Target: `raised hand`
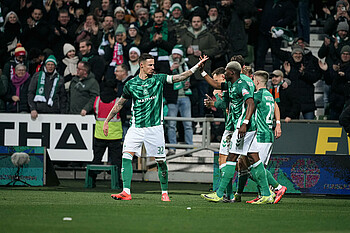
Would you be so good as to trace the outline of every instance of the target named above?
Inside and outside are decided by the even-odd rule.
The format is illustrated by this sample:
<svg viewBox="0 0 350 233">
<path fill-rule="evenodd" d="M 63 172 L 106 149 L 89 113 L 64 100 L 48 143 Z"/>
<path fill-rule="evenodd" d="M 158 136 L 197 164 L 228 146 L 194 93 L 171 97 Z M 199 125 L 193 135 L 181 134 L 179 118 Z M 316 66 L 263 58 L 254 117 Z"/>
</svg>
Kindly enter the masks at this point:
<svg viewBox="0 0 350 233">
<path fill-rule="evenodd" d="M 320 59 L 318 62 L 319 66 L 323 71 L 327 71 L 328 69 L 328 64 L 326 62 L 322 62 Z"/>
</svg>

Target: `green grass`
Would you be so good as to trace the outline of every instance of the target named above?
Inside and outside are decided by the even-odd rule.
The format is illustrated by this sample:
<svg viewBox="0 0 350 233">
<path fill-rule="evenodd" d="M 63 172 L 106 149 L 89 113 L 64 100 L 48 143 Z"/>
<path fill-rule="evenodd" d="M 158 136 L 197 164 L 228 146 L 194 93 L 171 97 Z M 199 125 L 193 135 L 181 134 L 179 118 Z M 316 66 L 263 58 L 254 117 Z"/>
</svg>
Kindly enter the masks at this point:
<svg viewBox="0 0 350 233">
<path fill-rule="evenodd" d="M 116 201 L 110 198 L 111 191 L 108 187 L 109 183 L 100 181 L 96 189 L 83 189 L 83 181 L 68 181 L 62 180 L 60 186 L 56 187 L 27 188 L 23 187 L 8 188 L 0 187 L 0 233 L 13 232 L 120 232 L 124 233 L 135 232 L 226 232 L 317 232 L 350 232 L 350 199 L 342 198 L 306 197 L 291 195 L 286 195 L 279 204 L 255 206 L 243 203 L 254 197 L 253 195 L 244 195 L 242 203 L 210 203 L 200 198 L 199 194 L 207 192 L 210 186 L 206 184 L 174 183 L 169 184 L 171 202 L 165 203 L 160 201 L 159 183 L 146 182 L 132 182 L 132 201 Z M 71 217 L 73 221 L 63 221 L 63 217 Z M 186 207 L 191 207 L 190 211 Z"/>
</svg>

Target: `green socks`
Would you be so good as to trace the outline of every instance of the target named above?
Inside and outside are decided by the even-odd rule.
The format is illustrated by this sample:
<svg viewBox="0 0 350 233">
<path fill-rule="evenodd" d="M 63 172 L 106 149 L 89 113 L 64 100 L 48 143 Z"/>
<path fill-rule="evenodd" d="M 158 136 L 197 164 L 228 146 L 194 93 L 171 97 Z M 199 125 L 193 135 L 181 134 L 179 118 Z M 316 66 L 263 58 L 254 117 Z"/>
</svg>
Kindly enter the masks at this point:
<svg viewBox="0 0 350 233">
<path fill-rule="evenodd" d="M 266 174 L 264 166 L 260 160 L 259 161 L 253 164 L 251 170 L 251 174 L 253 178 L 256 182 L 259 187 L 260 185 L 261 191 L 261 195 L 264 196 L 269 196 L 271 195 L 270 192 L 266 176 Z"/>
<path fill-rule="evenodd" d="M 274 186 L 272 187 L 277 188 L 279 184 L 274 178 L 269 170 L 266 169 L 266 173 L 268 184 Z"/>
<path fill-rule="evenodd" d="M 132 160 L 125 158 L 123 158 L 122 161 L 122 174 L 123 186 L 124 190 L 125 188 L 130 189 L 131 185 L 131 181 L 133 173 L 132 162 Z"/>
<path fill-rule="evenodd" d="M 217 194 L 219 198 L 223 197 L 225 189 L 226 189 L 229 182 L 232 187 L 232 179 L 234 175 L 235 169 L 235 163 L 230 161 L 229 160 L 226 164 L 226 165 L 222 170 L 222 175 L 220 185 L 217 191 Z M 231 184 L 230 182 L 231 180 Z"/>
<path fill-rule="evenodd" d="M 163 191 L 167 191 L 168 189 L 168 170 L 166 161 L 162 162 L 157 162 L 158 170 L 158 175 L 160 182 L 162 192 Z"/>
</svg>

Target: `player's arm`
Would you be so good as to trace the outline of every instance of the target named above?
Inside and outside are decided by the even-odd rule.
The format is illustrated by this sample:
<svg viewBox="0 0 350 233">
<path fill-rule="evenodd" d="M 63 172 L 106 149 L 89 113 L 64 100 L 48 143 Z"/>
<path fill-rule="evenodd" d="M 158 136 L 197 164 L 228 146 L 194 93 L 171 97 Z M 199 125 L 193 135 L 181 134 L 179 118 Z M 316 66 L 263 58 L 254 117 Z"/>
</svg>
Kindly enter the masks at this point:
<svg viewBox="0 0 350 233">
<path fill-rule="evenodd" d="M 240 128 L 239 127 L 238 134 L 239 138 L 243 138 L 245 136 L 247 129 L 247 125 L 248 125 L 253 114 L 255 110 L 255 106 L 253 98 L 248 98 L 247 100 L 246 98 L 245 104 L 247 105 L 246 116 L 243 122 L 243 123 Z"/>
<path fill-rule="evenodd" d="M 210 58 L 205 55 L 202 57 L 201 57 L 199 62 L 194 66 L 190 69 L 182 73 L 177 75 L 173 75 L 172 82 L 174 83 L 182 81 L 186 79 L 196 72 L 198 69 L 203 64 L 204 66 L 205 61 L 209 59 Z"/>
<path fill-rule="evenodd" d="M 119 99 L 115 104 L 111 110 L 105 121 L 104 120 L 103 131 L 105 136 L 108 136 L 108 123 L 122 108 L 125 103 L 126 103 L 127 99 L 123 98 L 123 96 L 119 98 Z"/>
<path fill-rule="evenodd" d="M 277 103 L 275 102 L 274 114 L 275 116 L 276 121 L 275 134 L 276 139 L 278 139 L 281 135 L 282 131 L 281 130 L 280 113 L 280 110 Z"/>
</svg>

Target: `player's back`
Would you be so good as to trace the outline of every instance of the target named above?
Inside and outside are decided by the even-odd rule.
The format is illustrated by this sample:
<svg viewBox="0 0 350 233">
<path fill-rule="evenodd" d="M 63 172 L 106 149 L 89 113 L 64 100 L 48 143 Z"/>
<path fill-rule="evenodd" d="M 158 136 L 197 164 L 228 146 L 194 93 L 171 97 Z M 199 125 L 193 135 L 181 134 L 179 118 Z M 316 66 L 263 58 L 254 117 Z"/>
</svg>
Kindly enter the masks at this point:
<svg viewBox="0 0 350 233">
<path fill-rule="evenodd" d="M 254 100 L 256 107 L 255 117 L 257 128 L 257 141 L 261 143 L 266 143 L 275 141 L 274 140 L 274 135 L 272 129 L 273 125 L 274 113 L 274 108 L 275 104 L 274 99 L 271 93 L 265 88 L 261 88 L 256 92 L 254 94 Z"/>
<path fill-rule="evenodd" d="M 143 80 L 137 76 L 126 83 L 123 90 L 123 97 L 128 99 L 132 98 L 132 106 L 131 110 L 132 112 L 131 125 L 138 128 L 146 127 L 150 127 L 154 126 L 161 125 L 163 120 L 163 86 L 166 80 L 167 75 L 163 74 L 156 74 L 151 77 Z"/>
</svg>

